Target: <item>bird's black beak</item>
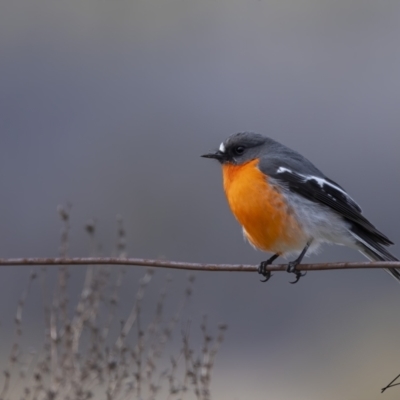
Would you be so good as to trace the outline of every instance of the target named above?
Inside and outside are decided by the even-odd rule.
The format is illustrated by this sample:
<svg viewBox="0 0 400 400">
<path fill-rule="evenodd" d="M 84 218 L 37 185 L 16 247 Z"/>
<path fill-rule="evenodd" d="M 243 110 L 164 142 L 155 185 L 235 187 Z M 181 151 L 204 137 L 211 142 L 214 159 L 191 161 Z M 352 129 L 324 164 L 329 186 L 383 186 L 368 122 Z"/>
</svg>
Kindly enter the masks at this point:
<svg viewBox="0 0 400 400">
<path fill-rule="evenodd" d="M 218 150 L 218 151 L 214 153 L 210 153 L 202 155 L 200 156 L 204 158 L 216 159 L 221 162 L 224 158 L 224 153 Z"/>
</svg>

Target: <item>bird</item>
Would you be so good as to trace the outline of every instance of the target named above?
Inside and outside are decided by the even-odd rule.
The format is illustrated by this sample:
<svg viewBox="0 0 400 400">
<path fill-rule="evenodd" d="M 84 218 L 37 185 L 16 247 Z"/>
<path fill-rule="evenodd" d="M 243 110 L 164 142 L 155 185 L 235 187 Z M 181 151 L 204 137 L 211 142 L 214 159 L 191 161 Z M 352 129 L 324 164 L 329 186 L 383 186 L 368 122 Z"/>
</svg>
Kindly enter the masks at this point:
<svg viewBox="0 0 400 400">
<path fill-rule="evenodd" d="M 287 264 L 287 272 L 295 274 L 294 284 L 305 274 L 296 269 L 305 255 L 313 253 L 324 243 L 334 243 L 358 250 L 371 261 L 399 261 L 386 249 L 394 243 L 373 225 L 362 213 L 361 208 L 341 186 L 323 174 L 313 163 L 296 151 L 268 137 L 252 132 L 242 132 L 231 135 L 221 143 L 217 151 L 200 156 L 218 160 L 222 166 L 223 186 L 230 209 L 242 228 L 244 237 L 255 248 L 273 254 L 269 259 L 260 263 L 258 271 L 264 278 L 263 282 L 268 281 L 272 275 L 266 268 L 280 256 L 299 255 Z M 400 283 L 400 269 L 388 268 L 387 271 Z"/>
</svg>

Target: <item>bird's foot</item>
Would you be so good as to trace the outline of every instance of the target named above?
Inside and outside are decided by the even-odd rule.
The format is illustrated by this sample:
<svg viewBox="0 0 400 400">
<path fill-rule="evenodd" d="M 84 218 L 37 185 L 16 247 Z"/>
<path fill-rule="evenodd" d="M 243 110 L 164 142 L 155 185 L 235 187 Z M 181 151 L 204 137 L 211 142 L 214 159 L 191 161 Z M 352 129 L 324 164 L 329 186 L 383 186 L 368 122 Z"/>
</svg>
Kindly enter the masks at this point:
<svg viewBox="0 0 400 400">
<path fill-rule="evenodd" d="M 300 279 L 302 277 L 306 275 L 306 272 L 303 273 L 297 270 L 297 267 L 300 263 L 296 260 L 288 263 L 287 272 L 295 274 L 295 278 L 296 277 L 295 281 L 289 282 L 292 284 L 293 284 L 297 283 Z"/>
<path fill-rule="evenodd" d="M 266 279 L 262 280 L 259 281 L 263 282 L 267 282 L 272 276 L 272 272 L 267 270 L 268 265 L 271 265 L 274 260 L 280 255 L 276 254 L 275 254 L 267 260 L 260 263 L 258 270 L 258 273 L 262 275 Z"/>
<path fill-rule="evenodd" d="M 265 279 L 259 281 L 264 283 L 266 282 L 272 277 L 272 273 L 270 271 L 266 270 L 267 266 L 271 264 L 268 263 L 268 261 L 265 261 L 261 262 L 259 267 L 258 269 L 258 273 L 262 275 Z"/>
</svg>

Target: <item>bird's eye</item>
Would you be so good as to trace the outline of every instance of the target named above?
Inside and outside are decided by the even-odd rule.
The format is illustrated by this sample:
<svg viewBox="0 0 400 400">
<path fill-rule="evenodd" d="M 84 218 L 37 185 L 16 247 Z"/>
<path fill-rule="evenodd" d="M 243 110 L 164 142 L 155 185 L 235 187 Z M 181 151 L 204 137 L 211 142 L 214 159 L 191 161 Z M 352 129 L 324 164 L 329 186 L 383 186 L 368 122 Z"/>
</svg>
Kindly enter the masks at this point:
<svg viewBox="0 0 400 400">
<path fill-rule="evenodd" d="M 243 146 L 237 146 L 233 148 L 233 150 L 236 156 L 237 155 L 242 155 L 244 153 L 245 147 Z"/>
</svg>

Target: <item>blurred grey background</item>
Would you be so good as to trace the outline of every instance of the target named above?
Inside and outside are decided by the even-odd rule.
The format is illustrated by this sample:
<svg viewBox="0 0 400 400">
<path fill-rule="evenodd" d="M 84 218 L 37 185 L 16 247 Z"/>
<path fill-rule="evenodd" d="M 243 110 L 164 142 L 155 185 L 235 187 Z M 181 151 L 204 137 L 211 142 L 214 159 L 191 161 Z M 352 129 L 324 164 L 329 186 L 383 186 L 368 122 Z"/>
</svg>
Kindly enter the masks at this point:
<svg viewBox="0 0 400 400">
<path fill-rule="evenodd" d="M 343 185 L 362 206 L 366 216 L 396 243 L 400 243 L 399 213 L 400 77 L 400 5 L 399 1 L 331 0 L 84 0 L 2 0 L 0 8 L 0 178 L 1 192 L 0 257 L 57 256 L 60 226 L 55 206 L 70 200 L 72 204 L 71 256 L 89 255 L 89 244 L 82 225 L 95 216 L 105 255 L 113 254 L 117 212 L 124 217 L 130 256 L 200 262 L 257 263 L 266 258 L 243 241 L 240 228 L 229 211 L 222 192 L 220 167 L 198 156 L 216 148 L 227 135 L 245 129 L 266 134 L 303 153 L 330 177 Z M 194 296 L 185 317 L 199 322 L 203 313 L 209 314 L 210 327 L 225 321 L 230 327 L 217 360 L 211 389 L 215 399 L 377 399 L 381 388 L 400 372 L 400 286 L 383 271 L 313 272 L 292 287 L 286 274 L 276 274 L 268 284 L 260 284 L 257 274 L 231 273 L 198 273 Z M 1 354 L 5 358 L 12 342 L 12 322 L 17 302 L 29 274 L 25 268 L 1 268 L 0 290 Z M 38 284 L 27 307 L 24 334 L 26 346 L 41 334 L 42 306 Z M 322 253 L 307 260 L 314 262 L 364 259 L 358 253 L 338 247 L 325 247 Z M 129 298 L 144 270 L 132 267 L 125 282 L 123 296 Z M 186 273 L 174 271 L 171 296 L 181 297 Z M 147 297 L 156 297 L 166 272 L 157 273 Z M 72 278 L 73 290 L 80 291 L 83 274 L 75 267 Z M 398 399 L 400 388 L 389 389 L 381 398 Z M 399 257 L 399 245 L 390 249 Z"/>
</svg>

